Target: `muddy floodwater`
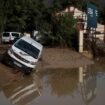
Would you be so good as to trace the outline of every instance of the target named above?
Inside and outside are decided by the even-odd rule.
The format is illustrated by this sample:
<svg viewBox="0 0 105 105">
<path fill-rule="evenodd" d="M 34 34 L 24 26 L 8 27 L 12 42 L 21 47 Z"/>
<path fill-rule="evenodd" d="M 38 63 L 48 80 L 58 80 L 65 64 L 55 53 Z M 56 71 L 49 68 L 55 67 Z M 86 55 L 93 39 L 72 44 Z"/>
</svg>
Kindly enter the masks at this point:
<svg viewBox="0 0 105 105">
<path fill-rule="evenodd" d="M 103 63 L 96 62 L 95 64 L 88 66 L 81 67 L 73 69 L 49 69 L 36 72 L 34 72 L 29 76 L 24 76 L 22 73 L 18 72 L 16 73 L 12 71 L 10 72 L 13 72 L 14 76 L 9 76 L 12 78 L 6 78 L 5 71 L 0 78 L 0 105 L 105 105 L 105 64 Z M 11 68 L 9 69 L 5 66 L 2 64 L 0 64 L 0 68 L 2 68 L 9 70 L 11 70 Z M 2 69 L 1 71 L 3 72 L 4 70 Z M 11 79 L 12 81 L 8 80 Z"/>
</svg>

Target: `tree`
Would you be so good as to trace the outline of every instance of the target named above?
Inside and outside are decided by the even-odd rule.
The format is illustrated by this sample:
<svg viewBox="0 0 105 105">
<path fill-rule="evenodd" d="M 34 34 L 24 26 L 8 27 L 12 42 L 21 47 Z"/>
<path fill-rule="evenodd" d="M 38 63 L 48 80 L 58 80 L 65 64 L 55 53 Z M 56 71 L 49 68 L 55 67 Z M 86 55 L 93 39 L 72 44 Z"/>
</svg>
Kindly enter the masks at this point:
<svg viewBox="0 0 105 105">
<path fill-rule="evenodd" d="M 50 7 L 46 7 L 43 2 L 43 0 L 0 0 L 1 1 L 0 6 L 0 30 L 9 31 L 20 31 L 22 32 L 27 31 L 32 32 L 33 30 L 37 30 L 41 32 L 41 33 L 47 33 L 47 37 L 48 36 L 50 40 L 51 38 L 50 44 L 59 44 L 71 46 L 71 43 L 73 39 L 73 36 L 76 32 L 75 27 L 76 21 L 73 17 L 71 13 L 57 16 L 56 13 L 60 13 L 59 12 L 67 7 L 72 6 L 77 7 L 83 10 L 84 7 L 86 7 L 86 5 L 83 7 L 85 1 L 83 0 L 54 0 L 52 6 Z M 90 0 L 94 2 L 96 0 Z M 43 35 L 45 34 L 41 34 Z"/>
<path fill-rule="evenodd" d="M 6 30 L 12 31 L 10 30 L 19 31 L 33 31 L 31 30 L 36 29 L 36 26 L 37 28 L 40 22 L 41 14 L 41 13 L 44 7 L 43 2 L 42 0 L 8 0 L 10 1 L 6 0 L 1 1 L 2 3 L 0 5 L 1 5 L 1 9 L 0 10 L 3 12 L 0 12 L 4 14 L 1 14 L 1 20 L 3 16 L 6 17 L 2 20 L 4 21 L 2 22 L 6 24 L 3 24 L 3 29 Z"/>
<path fill-rule="evenodd" d="M 65 13 L 64 15 L 59 15 L 55 16 L 57 15 L 52 15 L 50 20 L 50 24 L 48 24 L 46 25 L 50 27 L 46 28 L 48 29 L 44 31 L 48 32 L 50 33 L 48 33 L 50 38 L 49 37 L 50 41 L 50 45 L 55 45 L 68 46 L 72 46 L 73 34 L 74 36 L 76 31 L 75 28 L 76 20 L 74 19 L 72 14 Z"/>
</svg>

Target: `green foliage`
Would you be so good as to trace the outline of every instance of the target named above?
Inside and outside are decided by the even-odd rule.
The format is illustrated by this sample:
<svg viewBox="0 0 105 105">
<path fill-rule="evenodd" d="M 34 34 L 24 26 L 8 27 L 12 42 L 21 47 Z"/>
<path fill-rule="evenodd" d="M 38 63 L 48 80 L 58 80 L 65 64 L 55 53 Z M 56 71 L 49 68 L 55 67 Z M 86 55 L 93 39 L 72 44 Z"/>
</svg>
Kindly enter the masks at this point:
<svg viewBox="0 0 105 105">
<path fill-rule="evenodd" d="M 68 46 L 76 46 L 75 43 L 77 43 L 77 38 L 76 40 L 78 34 L 76 30 L 75 29 L 76 20 L 73 18 L 72 14 L 57 15 L 55 14 L 62 10 L 66 8 L 64 7 L 74 6 L 79 8 L 83 10 L 86 6 L 86 2 L 84 7 L 84 0 L 55 0 L 53 1 L 53 5 L 50 7 L 49 8 L 44 6 L 43 0 L 0 0 L 0 31 L 18 31 L 25 32 L 23 31 L 33 32 L 31 31 L 36 30 L 40 31 L 45 38 L 48 37 L 49 41 L 47 40 L 46 42 L 51 45 L 55 45 Z M 90 0 L 94 3 L 96 1 L 94 0 Z M 104 13 L 102 13 L 102 16 L 104 16 Z M 101 19 L 104 20 L 104 19 L 105 18 Z"/>
<path fill-rule="evenodd" d="M 105 24 L 105 7 L 101 9 L 100 9 L 98 13 L 99 17 L 98 15 L 99 18 L 99 22 L 102 24 Z"/>
<path fill-rule="evenodd" d="M 1 31 L 2 30 L 15 31 L 31 31 L 37 27 L 37 25 L 39 22 L 42 14 L 41 13 L 44 9 L 44 4 L 43 6 L 42 0 L 3 0 L 1 4 L 0 5 L 1 9 L 0 7 L 0 10 L 2 14 L 0 14 L 0 18 L 3 23 L 0 23 L 1 28 L 0 26 Z M 2 28 L 3 26 L 3 30 Z"/>
<path fill-rule="evenodd" d="M 61 10 L 67 6 L 72 5 L 77 5 L 77 1 L 79 0 L 59 0 L 54 1 L 54 5 L 50 8 L 45 7 L 44 3 L 43 5 L 43 0 L 2 0 L 0 6 L 1 7 L 0 10 L 0 30 L 7 31 L 18 31 L 25 32 L 23 31 L 33 32 L 31 31 L 36 30 L 40 31 L 45 38 L 47 43 L 50 45 L 55 45 L 68 46 L 72 46 L 72 43 L 73 37 L 75 33 L 75 26 L 76 22 L 73 18 L 72 14 L 67 14 L 56 16 L 56 13 L 60 10 Z"/>
<path fill-rule="evenodd" d="M 75 27 L 75 22 L 76 22 L 72 15 L 72 14 L 65 13 L 64 15 L 60 15 L 58 18 L 58 27 L 57 34 L 58 32 L 57 36 L 60 44 L 62 45 L 66 45 L 70 46 L 71 44 L 71 39 L 72 39 L 71 35 L 74 34 L 75 30 L 74 31 Z"/>
<path fill-rule="evenodd" d="M 8 30 L 25 31 L 32 31 L 34 29 L 39 30 L 43 30 L 41 29 L 45 26 L 43 25 L 48 25 L 47 28 L 50 27 L 51 22 L 50 22 L 52 15 L 53 14 L 60 11 L 61 10 L 62 10 L 66 7 L 71 6 L 80 7 L 78 8 L 82 9 L 84 4 L 84 0 L 53 0 L 53 6 L 50 8 L 46 8 L 43 3 L 43 0 L 0 0 L 1 1 L 0 6 L 0 30 Z M 96 0 L 95 0 L 91 0 L 89 1 L 96 2 Z"/>
<path fill-rule="evenodd" d="M 47 38 L 50 40 L 50 43 L 47 44 L 54 46 L 60 45 L 61 46 L 66 46 L 73 47 L 74 44 L 73 43 L 75 36 L 76 33 L 77 35 L 75 27 L 76 21 L 73 17 L 73 15 L 69 13 L 70 14 L 66 13 L 65 14 L 56 16 L 54 14 L 50 19 L 50 24 L 49 24 L 45 26 L 49 26 L 42 29 L 45 29 L 44 32 L 48 32 Z M 47 41 L 48 43 L 48 40 Z"/>
</svg>

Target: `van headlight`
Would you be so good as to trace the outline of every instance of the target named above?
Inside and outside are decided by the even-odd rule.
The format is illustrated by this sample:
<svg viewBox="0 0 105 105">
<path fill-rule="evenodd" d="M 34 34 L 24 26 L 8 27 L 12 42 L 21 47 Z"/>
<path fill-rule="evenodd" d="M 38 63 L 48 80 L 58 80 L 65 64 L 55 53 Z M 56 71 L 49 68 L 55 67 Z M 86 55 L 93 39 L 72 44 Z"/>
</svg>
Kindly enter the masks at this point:
<svg viewBox="0 0 105 105">
<path fill-rule="evenodd" d="M 13 53 L 14 52 L 12 48 L 9 49 L 10 53 Z"/>
<path fill-rule="evenodd" d="M 31 65 L 36 65 L 36 62 L 30 62 Z"/>
</svg>

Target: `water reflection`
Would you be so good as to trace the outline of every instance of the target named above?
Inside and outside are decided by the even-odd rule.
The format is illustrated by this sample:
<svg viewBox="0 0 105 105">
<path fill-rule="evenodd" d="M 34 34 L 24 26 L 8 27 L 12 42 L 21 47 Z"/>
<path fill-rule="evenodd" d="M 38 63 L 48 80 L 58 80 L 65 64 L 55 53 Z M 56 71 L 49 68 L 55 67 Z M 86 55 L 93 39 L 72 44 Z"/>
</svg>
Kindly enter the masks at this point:
<svg viewBox="0 0 105 105">
<path fill-rule="evenodd" d="M 79 85 L 80 90 L 83 100 L 85 103 L 87 105 L 94 99 L 95 99 L 96 95 L 97 85 L 96 86 L 97 81 L 96 76 L 96 72 L 93 70 L 91 70 L 87 69 L 87 66 L 83 67 L 79 67 L 79 80 L 80 84 Z"/>
<path fill-rule="evenodd" d="M 40 81 L 37 75 L 35 75 L 32 77 L 33 76 L 28 77 L 24 77 L 16 81 L 15 81 L 8 85 L 4 87 L 3 88 L 4 93 L 5 95 L 8 99 L 9 100 L 10 100 L 12 104 L 21 105 L 25 105 L 30 102 L 34 99 L 41 95 L 41 88 Z"/>
<path fill-rule="evenodd" d="M 78 77 L 78 73 L 77 69 L 72 69 L 74 70 L 57 70 L 51 71 L 48 73 L 47 84 L 48 85 L 52 86 L 51 87 L 51 94 L 54 94 L 59 97 L 69 95 L 75 91 L 76 88 L 77 90 Z"/>
<path fill-rule="evenodd" d="M 102 104 L 100 105 L 104 105 L 105 102 L 103 96 L 105 96 L 105 90 L 104 92 L 105 84 L 105 70 L 103 67 L 102 70 L 100 67 L 99 69 L 95 66 L 83 66 L 85 67 L 80 67 L 76 69 L 58 69 L 50 70 L 52 69 L 41 71 L 40 70 L 37 74 L 33 74 L 33 76 L 23 77 L 22 79 L 18 79 L 18 80 L 4 87 L 3 90 L 6 96 L 13 104 L 20 105 L 99 105 L 100 102 Z M 98 72 L 96 69 L 96 68 L 99 70 Z M 100 68 L 101 69 L 101 73 L 100 70 Z"/>
<path fill-rule="evenodd" d="M 80 67 L 76 69 L 69 69 L 63 70 L 65 69 L 55 70 L 48 70 L 45 72 L 41 74 L 42 79 L 44 79 L 43 85 L 44 87 L 44 91 L 45 91 L 41 98 L 44 98 L 46 102 L 45 104 L 48 105 L 50 104 L 53 105 L 58 105 L 58 104 L 62 105 L 66 104 L 67 105 L 92 105 L 91 103 L 96 99 L 97 87 L 97 73 L 96 71 L 91 69 L 91 67 L 83 66 L 85 67 Z M 54 101 L 51 103 L 49 103 L 50 102 L 45 99 L 52 100 Z M 40 105 L 41 105 L 41 102 L 36 102 Z M 46 83 L 46 87 L 45 85 Z M 59 99 L 59 103 L 58 101 Z M 48 102 L 48 104 L 46 103 Z M 73 104 L 70 104 L 71 103 Z"/>
</svg>

